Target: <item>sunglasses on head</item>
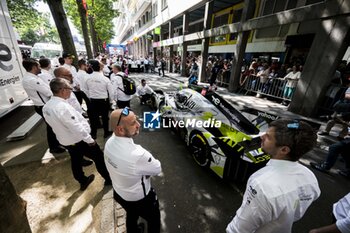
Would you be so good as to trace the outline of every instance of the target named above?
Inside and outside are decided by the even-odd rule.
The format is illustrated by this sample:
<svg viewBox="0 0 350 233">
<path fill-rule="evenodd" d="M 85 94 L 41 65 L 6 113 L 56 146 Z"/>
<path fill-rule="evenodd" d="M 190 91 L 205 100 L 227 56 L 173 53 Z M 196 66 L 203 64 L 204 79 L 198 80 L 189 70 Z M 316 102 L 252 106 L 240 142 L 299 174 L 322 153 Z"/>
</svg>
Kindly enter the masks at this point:
<svg viewBox="0 0 350 233">
<path fill-rule="evenodd" d="M 118 120 L 117 125 L 117 127 L 120 123 L 122 116 L 128 116 L 130 112 L 131 111 L 133 111 L 128 107 L 127 107 L 123 108 L 123 109 Z"/>
</svg>

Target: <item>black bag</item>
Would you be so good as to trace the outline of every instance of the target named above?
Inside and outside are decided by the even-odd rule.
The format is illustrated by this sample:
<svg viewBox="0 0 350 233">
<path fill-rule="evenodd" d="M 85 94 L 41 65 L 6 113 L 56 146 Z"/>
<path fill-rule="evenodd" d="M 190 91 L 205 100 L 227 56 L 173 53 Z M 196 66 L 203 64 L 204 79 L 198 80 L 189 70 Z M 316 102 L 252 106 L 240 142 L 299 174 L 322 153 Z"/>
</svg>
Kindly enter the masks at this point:
<svg viewBox="0 0 350 233">
<path fill-rule="evenodd" d="M 134 80 L 126 76 L 118 75 L 118 76 L 122 77 L 123 82 L 123 86 L 124 90 L 123 90 L 120 88 L 118 88 L 122 91 L 127 95 L 132 95 L 136 93 L 136 85 Z"/>
</svg>

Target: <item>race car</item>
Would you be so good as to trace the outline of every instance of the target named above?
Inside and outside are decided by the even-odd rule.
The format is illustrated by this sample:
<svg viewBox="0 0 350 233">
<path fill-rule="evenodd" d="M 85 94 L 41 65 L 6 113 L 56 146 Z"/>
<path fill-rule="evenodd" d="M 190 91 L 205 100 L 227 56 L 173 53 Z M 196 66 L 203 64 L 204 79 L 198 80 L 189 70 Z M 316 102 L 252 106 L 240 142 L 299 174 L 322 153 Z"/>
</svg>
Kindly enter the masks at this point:
<svg viewBox="0 0 350 233">
<path fill-rule="evenodd" d="M 176 131 L 189 147 L 192 155 L 197 164 L 200 166 L 209 168 L 222 178 L 245 182 L 251 174 L 266 164 L 270 157 L 260 147 L 261 140 L 260 137 L 262 133 L 260 129 L 263 124 L 263 120 L 256 118 L 251 121 L 215 92 L 207 92 L 205 93 L 191 89 L 183 89 L 178 91 L 170 92 L 157 91 L 156 104 L 163 118 L 163 128 L 171 128 Z"/>
</svg>

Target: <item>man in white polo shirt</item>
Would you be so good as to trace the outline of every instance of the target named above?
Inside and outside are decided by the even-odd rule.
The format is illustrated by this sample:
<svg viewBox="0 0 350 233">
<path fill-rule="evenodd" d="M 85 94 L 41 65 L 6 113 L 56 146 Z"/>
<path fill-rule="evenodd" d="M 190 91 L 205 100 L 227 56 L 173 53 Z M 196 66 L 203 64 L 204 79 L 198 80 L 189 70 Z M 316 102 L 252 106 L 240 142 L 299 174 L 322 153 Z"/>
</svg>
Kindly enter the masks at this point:
<svg viewBox="0 0 350 233">
<path fill-rule="evenodd" d="M 94 175 L 85 176 L 82 166 L 83 155 L 93 160 L 97 170 L 105 180 L 105 185 L 110 185 L 111 181 L 103 159 L 103 153 L 97 143 L 90 135 L 90 127 L 86 119 L 71 106 L 66 100 L 71 96 L 72 88 L 67 80 L 62 78 L 55 78 L 50 82 L 50 86 L 53 96 L 45 105 L 43 108 L 43 114 L 46 121 L 52 128 L 56 135 L 58 140 L 69 152 L 71 159 L 71 167 L 74 177 L 80 184 L 80 190 L 84 191 L 94 179 Z"/>
<path fill-rule="evenodd" d="M 30 99 L 33 101 L 35 110 L 39 115 L 43 117 L 42 109 L 44 104 L 48 102 L 52 95 L 50 88 L 43 80 L 38 77 L 41 71 L 39 63 L 34 59 L 27 59 L 22 62 L 23 67 L 25 68 L 27 72 L 23 78 L 23 82 L 22 83 L 25 90 Z M 61 153 L 65 151 L 65 149 L 61 147 L 51 127 L 46 122 L 47 126 L 47 139 L 49 148 L 51 153 Z"/>
<path fill-rule="evenodd" d="M 148 232 L 153 233 L 160 233 L 160 215 L 158 199 L 154 190 L 151 186 L 151 182 L 150 177 L 161 173 L 161 165 L 159 161 L 153 157 L 151 153 L 146 150 L 140 145 L 134 144 L 133 137 L 138 135 L 140 125 L 134 113 L 127 107 L 123 109 L 118 109 L 112 112 L 111 116 L 112 128 L 114 133 L 110 139 L 106 142 L 104 152 L 106 165 L 112 180 L 115 200 L 126 210 L 127 214 L 126 226 L 128 232 L 138 232 L 137 220 L 140 216 L 147 221 L 148 228 Z"/>
<path fill-rule="evenodd" d="M 245 232 L 266 233 L 290 233 L 294 222 L 302 218 L 308 208 L 320 195 L 320 191 L 317 180 L 312 172 L 307 168 L 296 161 L 309 151 L 316 145 L 317 135 L 310 125 L 302 121 L 282 120 L 277 120 L 270 123 L 269 127 L 265 135 L 262 136 L 261 148 L 272 157 L 265 167 L 252 174 L 247 183 L 246 189 L 241 207 L 237 210 L 236 215 L 226 228 L 226 233 L 241 233 Z"/>
</svg>

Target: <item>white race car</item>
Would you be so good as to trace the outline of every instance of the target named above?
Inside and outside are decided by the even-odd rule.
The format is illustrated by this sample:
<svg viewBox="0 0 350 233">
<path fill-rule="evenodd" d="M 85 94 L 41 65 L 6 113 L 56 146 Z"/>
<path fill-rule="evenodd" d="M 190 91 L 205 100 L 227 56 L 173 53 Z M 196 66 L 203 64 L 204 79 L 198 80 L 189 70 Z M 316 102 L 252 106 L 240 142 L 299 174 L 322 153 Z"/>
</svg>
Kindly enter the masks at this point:
<svg viewBox="0 0 350 233">
<path fill-rule="evenodd" d="M 207 92 L 204 96 L 197 91 L 190 89 L 184 89 L 173 92 L 167 92 L 157 91 L 156 100 L 156 104 L 163 118 L 163 128 L 171 128 L 178 132 L 181 137 L 189 147 L 194 159 L 198 165 L 211 168 L 218 176 L 244 182 L 252 173 L 266 164 L 270 156 L 263 152 L 260 146 L 260 129 L 220 96 L 213 92 Z"/>
</svg>

